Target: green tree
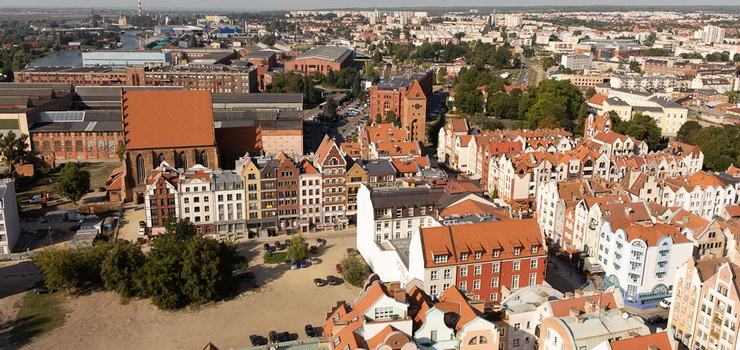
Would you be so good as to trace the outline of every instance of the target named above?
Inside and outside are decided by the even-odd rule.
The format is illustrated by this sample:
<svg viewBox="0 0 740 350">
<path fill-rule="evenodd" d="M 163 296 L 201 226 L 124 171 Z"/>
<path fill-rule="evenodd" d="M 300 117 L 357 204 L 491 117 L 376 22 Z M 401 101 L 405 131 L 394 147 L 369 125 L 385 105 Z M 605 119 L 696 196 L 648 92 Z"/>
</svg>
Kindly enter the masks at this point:
<svg viewBox="0 0 740 350">
<path fill-rule="evenodd" d="M 619 125 L 614 128 L 615 132 L 628 135 L 638 140 L 646 142 L 650 150 L 657 150 L 662 142 L 661 129 L 653 118 L 647 115 L 640 113 L 635 113 L 629 121 L 621 121 Z"/>
<path fill-rule="evenodd" d="M 392 123 L 398 125 L 399 119 L 398 121 L 398 117 L 396 114 L 393 110 L 387 110 L 386 113 L 385 120 L 384 118 L 384 123 Z"/>
<path fill-rule="evenodd" d="M 694 137 L 703 127 L 696 121 L 686 121 L 681 127 L 677 133 L 676 141 L 682 142 L 689 143 Z"/>
<path fill-rule="evenodd" d="M 101 282 L 101 264 L 108 251 L 110 248 L 110 244 L 98 244 L 90 247 L 77 249 L 52 249 L 44 250 L 34 257 L 33 261 L 39 268 L 44 276 L 44 280 L 47 287 L 52 290 L 59 290 L 66 289 L 71 292 L 83 287 L 95 285 Z"/>
<path fill-rule="evenodd" d="M 351 253 L 346 255 L 340 262 L 342 266 L 342 275 L 347 282 L 354 286 L 361 287 L 365 283 L 370 272 L 370 270 L 363 258 L 358 253 Z"/>
<path fill-rule="evenodd" d="M 690 143 L 699 146 L 704 154 L 704 167 L 713 171 L 724 171 L 728 168 L 730 164 L 740 164 L 740 126 L 731 125 L 727 125 L 723 127 L 712 126 L 703 128 L 695 134 Z"/>
<path fill-rule="evenodd" d="M 640 63 L 636 61 L 630 61 L 629 65 L 630 71 L 638 73 L 642 72 Z"/>
<path fill-rule="evenodd" d="M 547 70 L 551 67 L 559 65 L 559 63 L 554 57 L 550 56 L 543 58 L 541 64 L 543 69 L 546 70 Z"/>
<path fill-rule="evenodd" d="M 76 203 L 80 199 L 85 195 L 90 188 L 90 174 L 88 171 L 80 169 L 76 163 L 67 163 L 62 169 L 58 178 L 54 186 L 54 190 L 60 194 Z"/>
<path fill-rule="evenodd" d="M 290 241 L 290 245 L 288 248 L 287 255 L 288 259 L 302 260 L 307 258 L 306 241 L 302 235 L 299 234 L 292 237 Z"/>
<path fill-rule="evenodd" d="M 460 88 L 456 89 L 455 100 L 454 102 L 456 110 L 461 113 L 468 114 L 472 114 L 479 113 L 483 112 L 483 98 L 479 90 L 472 89 L 468 89 Z"/>
<path fill-rule="evenodd" d="M 331 122 L 335 121 L 338 117 L 337 109 L 338 105 L 332 96 L 330 96 L 326 99 L 326 103 L 324 106 L 320 116 L 322 120 Z"/>
<path fill-rule="evenodd" d="M 140 269 L 145 264 L 146 259 L 140 247 L 131 242 L 123 240 L 119 240 L 114 243 L 111 249 L 105 257 L 101 265 L 101 275 L 104 285 L 107 290 L 115 291 L 124 297 L 130 298 L 138 295 L 138 280 Z"/>
<path fill-rule="evenodd" d="M 8 167 L 11 174 L 13 174 L 15 170 L 15 165 L 20 163 L 28 154 L 28 146 L 26 142 L 28 138 L 28 135 L 22 133 L 18 138 L 13 131 L 9 131 L 6 135 L 0 134 L 0 154 Z"/>
</svg>

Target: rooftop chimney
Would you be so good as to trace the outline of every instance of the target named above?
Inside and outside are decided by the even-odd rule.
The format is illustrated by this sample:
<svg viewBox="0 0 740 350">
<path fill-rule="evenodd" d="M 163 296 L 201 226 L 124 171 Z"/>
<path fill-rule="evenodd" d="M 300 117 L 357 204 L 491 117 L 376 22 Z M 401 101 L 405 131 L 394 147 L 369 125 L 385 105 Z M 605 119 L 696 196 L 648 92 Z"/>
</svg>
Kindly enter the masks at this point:
<svg viewBox="0 0 740 350">
<path fill-rule="evenodd" d="M 578 315 L 579 316 L 575 316 L 576 321 L 579 325 L 580 324 L 584 323 L 585 319 L 585 317 Z"/>
<path fill-rule="evenodd" d="M 571 316 L 575 317 L 580 315 L 580 311 L 574 307 L 571 307 L 569 310 L 569 316 Z"/>
</svg>

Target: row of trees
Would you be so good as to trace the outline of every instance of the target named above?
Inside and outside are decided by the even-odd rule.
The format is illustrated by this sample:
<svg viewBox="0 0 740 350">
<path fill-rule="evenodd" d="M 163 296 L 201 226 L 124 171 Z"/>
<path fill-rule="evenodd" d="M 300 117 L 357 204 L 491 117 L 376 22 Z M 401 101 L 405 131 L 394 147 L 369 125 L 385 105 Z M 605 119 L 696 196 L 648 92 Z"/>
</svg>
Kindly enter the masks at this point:
<svg viewBox="0 0 740 350">
<path fill-rule="evenodd" d="M 431 43 L 426 41 L 421 45 L 417 46 L 410 44 L 404 45 L 388 41 L 370 45 L 368 49 L 373 53 L 372 57 L 374 62 L 379 62 L 384 56 L 391 57 L 398 62 L 403 62 L 411 59 L 417 65 L 426 61 L 441 62 L 449 63 L 460 57 L 466 57 L 471 63 L 481 65 L 490 64 L 494 69 L 515 68 L 519 66 L 520 62 L 511 52 L 511 46 L 507 45 L 497 45 L 488 43 L 474 42 L 449 43 L 445 44 L 438 42 Z"/>
<path fill-rule="evenodd" d="M 459 113 L 471 115 L 482 113 L 488 116 L 511 119 L 519 119 L 518 127 L 525 128 L 564 128 L 568 130 L 576 131 L 581 126 L 587 111 L 587 107 L 583 94 L 573 85 L 568 81 L 543 80 L 537 87 L 531 87 L 526 93 L 516 89 L 508 95 L 499 81 L 494 81 L 483 90 L 488 93 L 488 101 L 484 102 L 482 92 L 471 84 L 458 84 L 455 88 L 455 107 Z M 492 124 L 496 127 L 500 124 Z"/>
<path fill-rule="evenodd" d="M 681 126 L 675 140 L 698 146 L 702 151 L 704 155 L 704 167 L 713 171 L 725 171 L 731 164 L 740 165 L 740 126 L 733 125 L 702 127 L 697 121 L 688 121 Z"/>
<path fill-rule="evenodd" d="M 268 88 L 268 92 L 279 93 L 302 93 L 304 98 L 304 106 L 307 108 L 313 108 L 322 102 L 322 98 L 319 92 L 315 89 L 313 80 L 308 76 L 292 72 L 274 75 L 271 83 Z"/>
<path fill-rule="evenodd" d="M 230 295 L 235 289 L 237 282 L 231 271 L 246 266 L 246 260 L 238 254 L 234 245 L 203 238 L 188 220 L 178 219 L 167 223 L 166 232 L 154 241 L 151 252 L 146 256 L 139 246 L 127 241 L 117 241 L 113 243 L 100 243 L 88 248 L 73 250 L 47 250 L 35 257 L 34 261 L 40 268 L 44 276 L 46 285 L 53 290 L 66 290 L 72 292 L 82 288 L 92 288 L 102 284 L 107 290 L 114 291 L 125 297 L 150 297 L 154 305 L 161 309 L 177 309 L 192 304 L 199 304 L 222 299 Z"/>
</svg>

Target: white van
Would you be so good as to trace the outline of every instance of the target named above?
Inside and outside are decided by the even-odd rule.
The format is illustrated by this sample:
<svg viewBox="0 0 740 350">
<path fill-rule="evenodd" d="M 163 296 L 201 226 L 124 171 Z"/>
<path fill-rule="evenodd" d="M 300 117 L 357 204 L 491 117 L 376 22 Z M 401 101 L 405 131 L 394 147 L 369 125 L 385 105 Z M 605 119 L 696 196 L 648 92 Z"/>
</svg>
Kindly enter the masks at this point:
<svg viewBox="0 0 740 350">
<path fill-rule="evenodd" d="M 669 298 L 665 298 L 660 301 L 659 306 L 665 309 L 671 308 L 670 307 L 672 303 L 672 297 L 667 297 Z"/>
</svg>

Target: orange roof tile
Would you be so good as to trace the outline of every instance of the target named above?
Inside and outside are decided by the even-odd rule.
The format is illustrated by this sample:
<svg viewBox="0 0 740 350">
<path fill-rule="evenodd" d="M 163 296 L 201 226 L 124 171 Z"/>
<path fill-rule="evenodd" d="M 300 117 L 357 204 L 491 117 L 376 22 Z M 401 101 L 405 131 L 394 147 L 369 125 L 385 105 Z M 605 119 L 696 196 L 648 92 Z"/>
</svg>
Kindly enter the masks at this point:
<svg viewBox="0 0 740 350">
<path fill-rule="evenodd" d="M 610 342 L 611 350 L 670 350 L 675 348 L 672 344 L 667 332 L 661 332 L 625 339 Z M 651 345 L 656 348 L 650 348 Z"/>
<path fill-rule="evenodd" d="M 563 317 L 568 316 L 571 308 L 574 308 L 578 310 L 582 313 L 584 313 L 587 300 L 595 300 L 608 309 L 618 308 L 617 303 L 612 293 L 603 293 L 605 294 L 588 296 L 577 298 L 567 299 L 549 302 L 554 317 Z"/>
<path fill-rule="evenodd" d="M 588 101 L 588 103 L 591 103 L 597 105 L 602 105 L 603 101 L 608 98 L 608 96 L 603 94 L 594 94 Z"/>
<path fill-rule="evenodd" d="M 182 147 L 215 146 L 214 122 L 212 108 L 211 95 L 209 91 L 199 90 L 169 90 L 167 91 L 128 91 L 123 94 L 123 114 L 124 136 L 127 149 L 174 148 Z"/>
<path fill-rule="evenodd" d="M 452 312 L 456 314 L 460 317 L 455 327 L 456 331 L 460 331 L 465 325 L 480 315 L 478 311 L 470 305 L 469 301 L 456 286 L 452 286 L 442 293 L 442 294 L 439 298 L 439 302 L 433 306 L 445 312 Z"/>
<path fill-rule="evenodd" d="M 520 253 L 517 257 L 526 258 L 532 256 L 540 256 L 545 254 L 544 250 L 538 248 L 537 253 L 531 253 L 529 247 L 536 246 L 542 247 L 541 236 L 538 225 L 535 219 L 523 219 L 521 220 L 506 220 L 459 225 L 421 228 L 421 235 L 424 254 L 425 266 L 448 266 L 457 264 L 459 257 L 458 251 L 465 251 L 472 247 L 481 246 L 484 250 L 484 257 L 481 262 L 494 260 L 491 254 L 493 250 L 501 249 L 498 259 L 508 259 L 513 257 L 514 247 L 522 248 Z M 445 255 L 450 254 L 446 263 L 434 263 L 434 255 Z M 509 235 L 512 232 L 517 232 L 516 236 Z"/>
</svg>

